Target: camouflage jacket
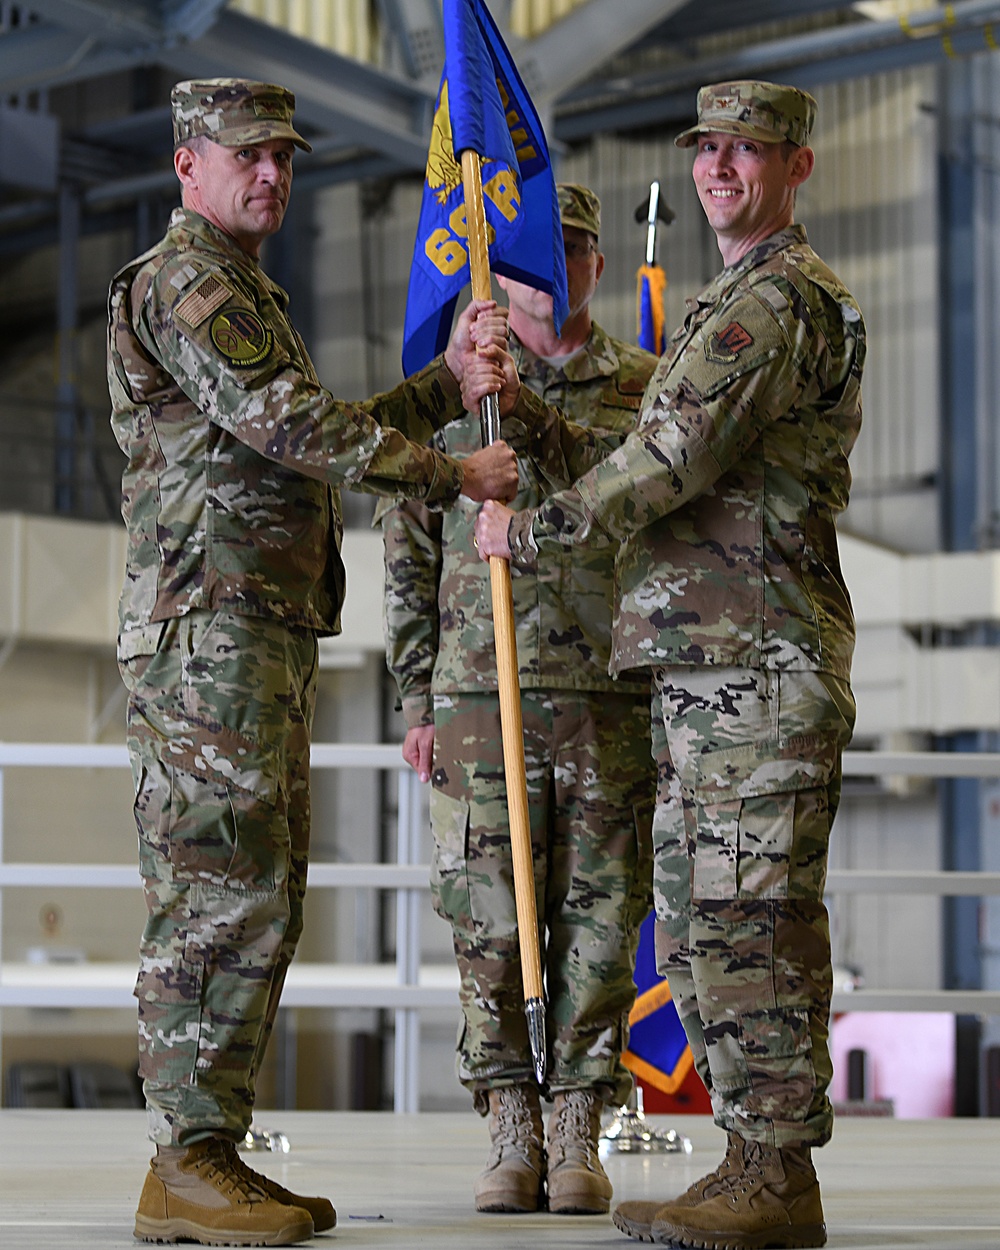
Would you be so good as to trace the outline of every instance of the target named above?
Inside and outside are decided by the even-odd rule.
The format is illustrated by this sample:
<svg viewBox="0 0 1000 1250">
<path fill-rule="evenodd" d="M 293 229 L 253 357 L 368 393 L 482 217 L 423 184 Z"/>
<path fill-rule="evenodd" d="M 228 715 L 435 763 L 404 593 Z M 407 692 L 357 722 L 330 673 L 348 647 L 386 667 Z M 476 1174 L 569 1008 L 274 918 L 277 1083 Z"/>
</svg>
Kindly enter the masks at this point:
<svg viewBox="0 0 1000 1250">
<path fill-rule="evenodd" d="M 694 300 L 649 383 L 638 430 L 575 485 L 510 523 L 512 561 L 530 566 L 564 544 L 610 545 L 615 551 L 618 588 L 612 663 L 616 672 L 642 666 L 717 665 L 823 670 L 848 679 L 855 635 L 852 609 L 839 561 L 834 519 L 847 503 L 851 476 L 847 460 L 861 425 L 860 382 L 865 353 L 865 329 L 859 308 L 844 286 L 813 252 L 800 225 L 774 234 L 721 274 Z"/>
<path fill-rule="evenodd" d="M 204 607 L 273 618 L 323 633 L 337 632 L 344 593 L 340 484 L 448 505 L 459 495 L 462 466 L 423 445 L 443 421 L 462 412 L 457 385 L 440 361 L 386 395 L 355 405 L 339 401 L 320 386 L 308 353 L 286 314 L 287 296 L 228 235 L 194 212 L 177 209 L 161 242 L 121 270 L 112 281 L 109 300 L 108 375 L 114 434 L 128 461 L 123 473 L 123 515 L 128 530 L 127 569 L 119 608 L 122 632 Z"/>
<path fill-rule="evenodd" d="M 388 662 L 400 689 L 407 726 L 433 723 L 433 693 L 495 690 L 497 681 L 489 571 L 473 547 L 473 524 L 478 506 L 461 500 L 450 513 L 436 515 L 410 502 L 394 507 L 383 518 L 386 558 L 385 620 Z M 565 456 L 540 455 L 537 443 L 517 420 L 505 419 L 502 435 L 519 453 L 519 489 L 513 507 L 530 509 L 599 460 L 635 426 L 642 394 L 657 360 L 648 352 L 609 337 L 596 324 L 587 346 L 558 369 L 532 354 L 512 336 L 511 349 L 525 390 L 539 397 L 549 421 L 559 422 L 559 411 L 601 434 L 579 445 L 564 433 Z M 648 679 L 639 675 L 616 685 L 609 674 L 613 557 L 607 550 L 557 548 L 531 573 L 512 577 L 520 687 L 589 690 L 628 688 L 648 692 Z M 479 417 L 468 416 L 435 435 L 434 444 L 454 455 L 466 455 L 480 446 Z M 535 429 L 548 428 L 536 402 L 528 408 L 535 416 Z"/>
</svg>

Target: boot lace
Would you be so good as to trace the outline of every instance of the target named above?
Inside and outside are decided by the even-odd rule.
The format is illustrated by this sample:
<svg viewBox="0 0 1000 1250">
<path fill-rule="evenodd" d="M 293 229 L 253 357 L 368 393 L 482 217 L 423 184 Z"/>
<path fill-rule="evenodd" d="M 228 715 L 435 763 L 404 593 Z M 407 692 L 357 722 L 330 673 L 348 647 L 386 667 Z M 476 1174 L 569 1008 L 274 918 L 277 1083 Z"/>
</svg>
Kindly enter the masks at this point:
<svg viewBox="0 0 1000 1250">
<path fill-rule="evenodd" d="M 223 1139 L 215 1139 L 202 1155 L 192 1162 L 191 1167 L 207 1182 L 213 1185 L 223 1193 L 230 1195 L 238 1202 L 255 1203 L 268 1200 L 268 1195 L 255 1181 L 253 1171 L 239 1158 L 234 1143 Z"/>
<path fill-rule="evenodd" d="M 497 1091 L 496 1104 L 491 1121 L 492 1146 L 489 1167 L 512 1155 L 517 1155 L 533 1166 L 533 1156 L 536 1146 L 535 1111 L 524 1091 L 518 1087 L 502 1087 Z"/>
<path fill-rule="evenodd" d="M 764 1179 L 767 1166 L 773 1152 L 770 1148 L 758 1142 L 742 1140 L 742 1160 L 734 1160 L 743 1165 L 720 1179 L 720 1188 L 718 1192 L 726 1196 L 732 1204 L 736 1204 L 740 1196 L 745 1195 L 758 1188 Z"/>
<path fill-rule="evenodd" d="M 560 1100 L 550 1144 L 551 1161 L 553 1165 L 571 1160 L 592 1168 L 597 1159 L 596 1134 L 596 1118 L 597 1104 L 594 1095 L 586 1090 L 571 1090 L 559 1095 Z"/>
<path fill-rule="evenodd" d="M 741 1169 L 743 1140 L 731 1132 L 728 1137 L 725 1157 L 716 1169 L 690 1186 L 683 1196 L 687 1199 L 696 1197 L 703 1200 L 716 1196 L 729 1194 L 731 1190 L 728 1183 L 734 1174 L 738 1175 Z"/>
</svg>

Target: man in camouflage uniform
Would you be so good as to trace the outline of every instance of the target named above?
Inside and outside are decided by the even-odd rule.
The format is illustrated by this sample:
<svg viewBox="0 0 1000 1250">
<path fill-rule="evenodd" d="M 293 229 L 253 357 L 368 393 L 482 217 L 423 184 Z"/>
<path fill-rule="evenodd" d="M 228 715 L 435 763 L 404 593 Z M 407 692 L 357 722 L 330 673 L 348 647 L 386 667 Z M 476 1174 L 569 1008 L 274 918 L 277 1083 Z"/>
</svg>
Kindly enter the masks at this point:
<svg viewBox="0 0 1000 1250">
<path fill-rule="evenodd" d="M 119 662 L 128 691 L 128 739 L 136 792 L 135 811 L 148 911 L 138 978 L 140 1066 L 156 1148 L 137 1213 L 136 1235 L 147 1240 L 284 1245 L 336 1223 L 329 1201 L 296 1196 L 249 1170 L 235 1152 L 250 1123 L 256 1077 L 301 926 L 309 837 L 309 757 L 318 635 L 337 632 L 344 591 L 339 485 L 347 484 L 447 507 L 459 496 L 513 495 L 517 461 L 508 447 L 463 464 L 423 445 L 449 409 L 461 413 L 456 384 L 441 361 L 401 388 L 358 408 L 325 392 L 286 312 L 286 296 L 259 268 L 259 245 L 280 227 L 290 190 L 293 151 L 309 146 L 291 126 L 294 97 L 279 86 L 231 80 L 178 83 L 171 96 L 182 203 L 161 242 L 121 270 L 111 285 L 108 370 L 115 434 L 129 461 L 123 475 L 123 514 L 128 530 L 127 568 L 120 606 Z M 390 421 L 420 440 L 411 443 Z"/>
<path fill-rule="evenodd" d="M 789 86 L 736 81 L 705 88 L 699 94 L 697 124 L 676 141 L 696 148 L 693 181 L 727 267 L 689 306 L 648 386 L 638 429 L 598 467 L 533 511 L 515 514 L 487 502 L 477 523 L 479 549 L 531 569 L 568 545 L 613 546 L 619 595 L 612 656 L 614 671 L 651 670 L 655 687 L 653 737 L 659 772 L 653 835 L 657 961 L 668 981 L 729 1148 L 721 1167 L 670 1203 L 624 1203 L 614 1213 L 616 1225 L 636 1238 L 697 1247 L 819 1246 L 825 1243 L 825 1223 L 811 1152 L 832 1134 L 828 1033 L 832 978 L 828 923 L 823 898 L 829 837 L 840 794 L 842 753 L 855 721 L 849 678 L 855 626 L 837 552 L 835 517 L 847 504 L 850 477 L 847 458 L 859 430 L 865 331 L 856 301 L 809 247 L 803 227 L 793 224 L 795 189 L 811 174 L 815 156 L 807 144 L 816 110 L 812 97 Z"/>
<path fill-rule="evenodd" d="M 531 834 L 546 989 L 550 1116 L 547 1169 L 548 1207 L 554 1212 L 607 1212 L 612 1190 L 596 1153 L 602 1105 L 626 1100 L 632 1079 L 620 1061 L 635 991 L 632 978 L 639 926 L 651 907 L 650 824 L 655 781 L 649 743 L 649 680 L 645 672 L 608 676 L 614 558 L 607 550 L 557 549 L 536 571 L 512 579 Z M 542 1201 L 547 1167 L 540 1106 L 524 1012 L 504 774 L 489 577 L 473 546 L 474 509 L 460 504 L 446 516 L 407 502 L 385 514 L 387 659 L 400 689 L 407 730 L 403 756 L 430 782 L 435 910 L 451 924 L 461 979 L 462 1024 L 457 1049 L 457 1069 L 480 1114 L 490 1114 L 491 1157 L 474 1190 L 480 1211 L 532 1211 Z M 583 186 L 558 187 L 571 312 L 557 337 L 549 294 L 499 278 L 508 293 L 511 352 L 528 390 L 581 424 L 611 432 L 605 450 L 634 428 L 640 400 L 657 359 L 633 345 L 613 339 L 592 321 L 589 306 L 605 261 L 598 247 L 601 203 Z M 561 484 L 522 455 L 517 506 L 532 508 Z M 479 416 L 470 416 L 435 435 L 434 446 L 463 457 L 480 445 Z M 524 430 L 508 419 L 503 437 L 524 451 Z"/>
</svg>

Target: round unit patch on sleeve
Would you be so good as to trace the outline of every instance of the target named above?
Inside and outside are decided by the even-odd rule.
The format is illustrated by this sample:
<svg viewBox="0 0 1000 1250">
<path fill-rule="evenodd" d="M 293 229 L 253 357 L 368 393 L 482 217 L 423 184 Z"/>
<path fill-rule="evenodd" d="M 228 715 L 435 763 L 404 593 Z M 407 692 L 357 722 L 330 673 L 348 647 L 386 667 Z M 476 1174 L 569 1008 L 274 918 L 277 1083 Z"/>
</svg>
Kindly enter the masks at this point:
<svg viewBox="0 0 1000 1250">
<path fill-rule="evenodd" d="M 218 314 L 211 323 L 210 332 L 211 341 L 221 356 L 231 364 L 238 367 L 252 367 L 264 361 L 271 353 L 274 343 L 273 333 L 255 312 L 242 308 L 228 310 Z"/>
</svg>

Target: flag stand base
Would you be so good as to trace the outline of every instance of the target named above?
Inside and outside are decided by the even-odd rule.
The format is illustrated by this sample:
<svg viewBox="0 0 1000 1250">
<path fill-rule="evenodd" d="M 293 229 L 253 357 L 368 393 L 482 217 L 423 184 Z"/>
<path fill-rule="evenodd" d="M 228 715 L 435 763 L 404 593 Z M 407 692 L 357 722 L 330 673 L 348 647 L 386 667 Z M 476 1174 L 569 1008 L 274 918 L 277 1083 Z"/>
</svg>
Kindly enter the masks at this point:
<svg viewBox="0 0 1000 1250">
<path fill-rule="evenodd" d="M 637 1085 L 634 1096 L 636 1105 L 634 1109 L 627 1104 L 619 1108 L 612 1121 L 602 1133 L 598 1141 L 599 1155 L 603 1157 L 616 1153 L 640 1153 L 645 1154 L 692 1153 L 691 1140 L 674 1130 L 660 1131 L 651 1126 L 644 1116 L 642 1090 Z"/>
</svg>

